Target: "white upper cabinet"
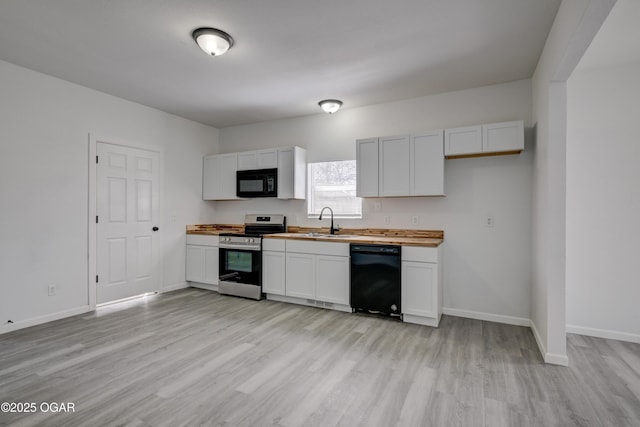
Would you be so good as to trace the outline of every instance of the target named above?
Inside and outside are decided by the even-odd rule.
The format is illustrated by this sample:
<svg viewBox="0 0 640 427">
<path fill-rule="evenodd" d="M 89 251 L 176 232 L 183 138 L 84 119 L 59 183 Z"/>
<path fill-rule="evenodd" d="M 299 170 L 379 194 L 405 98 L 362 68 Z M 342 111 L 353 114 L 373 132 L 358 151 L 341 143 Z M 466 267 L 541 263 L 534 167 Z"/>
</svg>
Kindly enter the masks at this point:
<svg viewBox="0 0 640 427">
<path fill-rule="evenodd" d="M 521 152 L 524 148 L 524 125 L 523 121 L 516 121 L 514 122 L 506 122 L 493 124 L 483 125 L 483 152 L 489 153 L 492 152 Z"/>
<path fill-rule="evenodd" d="M 482 126 L 471 126 L 467 127 L 464 127 L 445 130 L 445 155 L 460 155 L 480 153 L 482 150 Z"/>
<path fill-rule="evenodd" d="M 236 196 L 236 171 L 241 170 L 270 169 L 277 168 L 278 190 L 277 199 L 305 199 L 306 185 L 306 150 L 296 146 L 291 147 L 214 155 L 205 156 L 203 168 L 203 200 L 236 200 L 241 199 Z"/>
<path fill-rule="evenodd" d="M 306 165 L 306 149 L 295 146 L 293 147 L 277 148 L 277 162 L 278 174 L 277 179 L 278 190 L 277 199 L 305 199 L 306 189 L 306 178 L 307 174 Z"/>
<path fill-rule="evenodd" d="M 378 138 L 369 138 L 356 141 L 356 166 L 357 170 L 356 193 L 357 197 L 377 197 L 378 193 L 379 175 L 378 171 L 379 167 L 379 157 Z"/>
<path fill-rule="evenodd" d="M 238 153 L 238 170 L 246 170 L 265 169 L 278 168 L 278 158 L 277 149 L 269 149 L 267 150 L 261 150 Z"/>
<path fill-rule="evenodd" d="M 404 196 L 410 195 L 410 182 L 411 182 L 409 165 L 411 152 L 410 143 L 411 138 L 408 134 L 403 136 L 383 137 L 379 138 L 379 196 L 383 197 Z"/>
<path fill-rule="evenodd" d="M 445 156 L 449 158 L 464 157 L 487 156 L 505 154 L 516 154 L 520 152 L 524 149 L 524 121 L 513 121 L 511 122 L 506 122 L 450 129 L 445 129 Z"/>
<path fill-rule="evenodd" d="M 239 199 L 236 195 L 236 174 L 238 162 L 238 153 L 227 153 L 229 154 L 210 155 L 204 157 L 203 170 L 203 200 L 228 200 Z"/>
<path fill-rule="evenodd" d="M 357 196 L 362 197 L 440 196 L 444 195 L 444 172 L 443 131 L 439 130 L 412 135 L 407 135 L 356 140 L 357 180 Z"/>
<path fill-rule="evenodd" d="M 438 130 L 416 135 L 413 135 L 411 140 L 410 167 L 411 186 L 410 193 L 413 196 L 435 196 L 444 195 L 444 159 L 443 136 L 443 130 Z"/>
</svg>

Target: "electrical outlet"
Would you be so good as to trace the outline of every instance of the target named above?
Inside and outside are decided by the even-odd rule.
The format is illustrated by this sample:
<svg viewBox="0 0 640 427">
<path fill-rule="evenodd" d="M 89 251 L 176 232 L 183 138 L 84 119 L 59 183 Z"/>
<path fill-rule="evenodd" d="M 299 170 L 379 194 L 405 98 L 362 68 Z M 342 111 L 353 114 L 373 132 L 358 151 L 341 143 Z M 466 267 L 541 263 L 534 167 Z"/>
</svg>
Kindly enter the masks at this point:
<svg viewBox="0 0 640 427">
<path fill-rule="evenodd" d="M 494 227 L 494 218 L 491 216 L 487 216 L 485 219 L 485 227 L 491 228 Z"/>
<path fill-rule="evenodd" d="M 48 296 L 55 296 L 57 291 L 57 288 L 55 284 L 53 284 L 48 286 Z"/>
<path fill-rule="evenodd" d="M 378 212 L 377 213 L 381 212 L 381 202 L 374 202 L 374 212 Z"/>
<path fill-rule="evenodd" d="M 411 224 L 414 225 L 419 225 L 419 216 L 412 216 L 411 219 Z"/>
<path fill-rule="evenodd" d="M 389 225 L 390 223 L 390 216 L 385 216 L 384 219 L 384 223 L 385 225 Z"/>
</svg>

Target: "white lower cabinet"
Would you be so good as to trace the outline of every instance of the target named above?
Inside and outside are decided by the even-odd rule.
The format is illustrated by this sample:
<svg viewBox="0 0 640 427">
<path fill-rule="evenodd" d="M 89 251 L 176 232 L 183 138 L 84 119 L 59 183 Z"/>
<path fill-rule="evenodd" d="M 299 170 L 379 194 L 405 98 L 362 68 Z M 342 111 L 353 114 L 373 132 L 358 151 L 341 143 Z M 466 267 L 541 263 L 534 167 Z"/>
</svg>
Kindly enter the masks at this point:
<svg viewBox="0 0 640 427">
<path fill-rule="evenodd" d="M 262 243 L 262 286 L 263 292 L 267 294 L 284 296 L 286 292 L 286 280 L 285 269 L 286 263 L 285 240 L 265 238 Z"/>
<path fill-rule="evenodd" d="M 316 258 L 316 294 L 315 299 L 321 301 L 345 305 L 349 305 L 349 288 L 350 272 L 349 257 L 319 255 Z"/>
<path fill-rule="evenodd" d="M 408 247 L 404 246 L 402 250 L 402 303 L 403 321 L 437 327 L 439 323 L 442 311 L 442 274 L 441 247 L 436 248 Z"/>
<path fill-rule="evenodd" d="M 286 253 L 286 295 L 299 298 L 315 299 L 315 291 L 316 279 L 315 266 L 316 256 L 311 254 L 293 253 Z"/>
<path fill-rule="evenodd" d="M 349 305 L 349 243 L 336 243 L 286 240 L 286 293 L 286 297 L 302 298 L 316 302 L 324 303 L 337 304 L 345 307 Z"/>
<path fill-rule="evenodd" d="M 285 264 L 285 252 L 269 251 L 262 251 L 262 287 L 264 293 L 279 295 L 285 295 Z"/>
<path fill-rule="evenodd" d="M 186 281 L 211 285 L 218 285 L 219 275 L 219 259 L 218 236 L 188 235 L 186 249 Z"/>
</svg>

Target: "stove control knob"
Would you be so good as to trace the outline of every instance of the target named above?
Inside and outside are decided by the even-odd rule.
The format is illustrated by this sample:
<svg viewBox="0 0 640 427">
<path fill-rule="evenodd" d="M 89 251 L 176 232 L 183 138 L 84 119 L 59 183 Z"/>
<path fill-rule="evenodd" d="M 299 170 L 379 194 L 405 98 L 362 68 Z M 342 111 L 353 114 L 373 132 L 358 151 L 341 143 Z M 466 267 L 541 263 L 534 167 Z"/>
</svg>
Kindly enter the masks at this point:
<svg viewBox="0 0 640 427">
<path fill-rule="evenodd" d="M 250 238 L 249 241 L 250 243 L 254 243 L 256 241 L 252 238 Z"/>
</svg>

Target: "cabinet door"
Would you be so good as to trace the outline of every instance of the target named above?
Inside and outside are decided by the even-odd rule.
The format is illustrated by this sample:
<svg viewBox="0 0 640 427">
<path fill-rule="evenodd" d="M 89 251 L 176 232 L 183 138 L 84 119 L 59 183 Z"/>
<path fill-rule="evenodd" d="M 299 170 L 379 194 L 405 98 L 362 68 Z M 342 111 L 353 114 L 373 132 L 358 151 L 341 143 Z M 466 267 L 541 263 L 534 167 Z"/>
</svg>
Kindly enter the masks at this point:
<svg viewBox="0 0 640 427">
<path fill-rule="evenodd" d="M 217 285 L 219 280 L 219 249 L 216 247 L 204 247 L 204 276 L 202 282 L 208 284 Z"/>
<path fill-rule="evenodd" d="M 524 149 L 524 121 L 516 121 L 514 122 L 507 122 L 483 125 L 483 138 L 482 142 L 483 148 L 483 152 L 491 152 L 520 151 Z"/>
<path fill-rule="evenodd" d="M 203 163 L 203 200 L 216 200 L 222 198 L 222 175 L 221 160 L 219 156 L 205 156 Z"/>
<path fill-rule="evenodd" d="M 289 296 L 302 298 L 315 299 L 315 256 L 310 254 L 288 253 L 286 255 L 285 279 L 286 283 L 286 295 Z"/>
<path fill-rule="evenodd" d="M 439 130 L 413 136 L 411 142 L 410 166 L 411 186 L 411 196 L 437 196 L 444 195 L 444 154 L 443 131 Z"/>
<path fill-rule="evenodd" d="M 348 257 L 330 256 L 318 255 L 316 258 L 316 283 L 315 298 L 316 300 L 340 304 L 349 305 L 349 278 L 350 266 Z"/>
<path fill-rule="evenodd" d="M 238 170 L 253 170 L 258 169 L 258 159 L 257 152 L 252 151 L 250 152 L 244 152 L 238 153 L 238 161 L 237 159 L 238 166 Z"/>
<path fill-rule="evenodd" d="M 263 169 L 278 168 L 278 161 L 277 150 L 273 149 L 268 150 L 261 150 L 256 152 L 257 162 L 257 169 Z"/>
<path fill-rule="evenodd" d="M 402 308 L 403 314 L 408 314 L 425 317 L 434 318 L 438 317 L 438 286 L 437 268 L 438 264 L 432 263 L 427 263 L 402 261 Z"/>
<path fill-rule="evenodd" d="M 220 155 L 207 156 L 204 158 L 203 173 L 203 200 L 222 200 L 237 199 L 236 192 L 236 175 L 238 159 L 237 153 L 229 153 Z"/>
<path fill-rule="evenodd" d="M 357 171 L 356 194 L 359 197 L 378 197 L 378 190 L 379 180 L 378 176 L 379 160 L 378 138 L 356 140 L 356 163 Z"/>
<path fill-rule="evenodd" d="M 263 292 L 270 294 L 285 295 L 285 264 L 285 253 L 281 252 L 263 251 L 262 254 L 262 282 Z"/>
<path fill-rule="evenodd" d="M 292 199 L 294 196 L 294 180 L 295 176 L 294 163 L 294 150 L 292 146 L 291 148 L 278 149 L 278 159 L 277 163 L 278 171 L 278 184 L 277 182 L 278 190 L 277 199 Z"/>
<path fill-rule="evenodd" d="M 410 136 L 404 134 L 403 136 L 385 137 L 379 139 L 379 150 L 380 154 L 379 171 L 379 196 L 410 196 L 410 172 L 409 168 L 410 150 Z"/>
<path fill-rule="evenodd" d="M 220 165 L 221 169 L 221 195 L 223 200 L 237 199 L 236 192 L 236 182 L 237 160 L 237 153 L 219 155 L 221 161 Z"/>
<path fill-rule="evenodd" d="M 204 259 L 204 246 L 186 245 L 186 281 L 203 282 L 205 274 L 204 269 L 205 262 Z"/>
<path fill-rule="evenodd" d="M 445 130 L 445 156 L 454 155 L 476 154 L 482 152 L 482 126 L 470 126 L 468 127 L 454 128 Z"/>
<path fill-rule="evenodd" d="M 278 199 L 297 199 L 304 200 L 306 196 L 306 181 L 307 173 L 306 150 L 300 147 L 295 146 L 283 148 L 277 150 L 278 186 Z"/>
</svg>

